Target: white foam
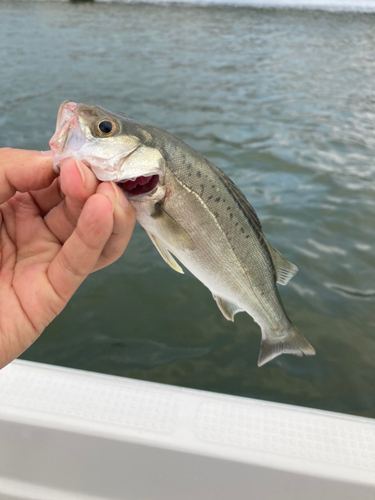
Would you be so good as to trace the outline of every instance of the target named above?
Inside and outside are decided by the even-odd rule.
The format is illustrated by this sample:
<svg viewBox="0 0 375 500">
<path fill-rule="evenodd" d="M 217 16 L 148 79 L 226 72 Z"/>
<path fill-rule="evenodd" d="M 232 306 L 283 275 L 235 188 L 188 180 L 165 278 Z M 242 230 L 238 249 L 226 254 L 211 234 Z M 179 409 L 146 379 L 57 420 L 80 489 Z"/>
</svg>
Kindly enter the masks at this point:
<svg viewBox="0 0 375 500">
<path fill-rule="evenodd" d="M 321 10 L 330 11 L 359 12 L 375 12 L 375 0 L 95 0 L 96 2 L 117 3 L 153 3 L 157 4 L 174 3 L 202 5 L 244 6 L 256 8 L 291 9 Z M 54 1 L 62 1 L 66 2 L 70 0 L 51 0 Z M 40 1 L 48 1 L 46 0 L 37 0 Z"/>
</svg>

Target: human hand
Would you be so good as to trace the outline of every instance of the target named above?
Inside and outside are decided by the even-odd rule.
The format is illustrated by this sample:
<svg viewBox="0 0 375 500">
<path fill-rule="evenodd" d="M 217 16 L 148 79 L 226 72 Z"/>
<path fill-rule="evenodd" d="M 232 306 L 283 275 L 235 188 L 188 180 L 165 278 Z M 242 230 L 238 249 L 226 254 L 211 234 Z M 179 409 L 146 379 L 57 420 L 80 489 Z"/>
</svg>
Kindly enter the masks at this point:
<svg viewBox="0 0 375 500">
<path fill-rule="evenodd" d="M 100 183 L 88 167 L 71 159 L 64 161 L 59 179 L 52 169 L 52 158 L 35 151 L 16 150 L 5 148 L 0 150 L 0 369 L 18 356 L 34 342 L 46 327 L 62 310 L 78 287 L 90 273 L 112 263 L 122 255 L 130 239 L 135 222 L 134 210 L 121 191 L 114 183 L 104 182 Z"/>
</svg>

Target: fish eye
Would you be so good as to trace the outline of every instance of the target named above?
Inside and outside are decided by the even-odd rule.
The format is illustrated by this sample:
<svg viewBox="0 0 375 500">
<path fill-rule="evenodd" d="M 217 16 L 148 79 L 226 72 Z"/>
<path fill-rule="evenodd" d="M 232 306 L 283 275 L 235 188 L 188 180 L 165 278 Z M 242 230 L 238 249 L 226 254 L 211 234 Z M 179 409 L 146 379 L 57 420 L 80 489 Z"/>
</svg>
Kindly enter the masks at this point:
<svg viewBox="0 0 375 500">
<path fill-rule="evenodd" d="M 98 127 L 103 134 L 107 134 L 111 132 L 113 128 L 112 122 L 105 120 L 98 124 Z"/>
<path fill-rule="evenodd" d="M 105 119 L 100 119 L 96 124 L 95 129 L 96 127 L 96 132 L 99 137 L 109 137 L 113 135 L 119 131 L 119 127 L 118 123 L 114 120 L 109 118 L 103 118 Z"/>
</svg>

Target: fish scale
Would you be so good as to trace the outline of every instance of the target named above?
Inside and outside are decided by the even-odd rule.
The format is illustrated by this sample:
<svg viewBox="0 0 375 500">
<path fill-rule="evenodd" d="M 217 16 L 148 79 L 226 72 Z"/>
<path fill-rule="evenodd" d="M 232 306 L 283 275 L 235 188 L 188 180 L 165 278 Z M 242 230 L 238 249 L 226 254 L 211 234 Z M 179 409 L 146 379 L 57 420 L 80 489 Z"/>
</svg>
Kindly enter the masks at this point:
<svg viewBox="0 0 375 500">
<path fill-rule="evenodd" d="M 199 274 L 199 278 L 213 293 L 237 304 L 240 308 L 250 313 L 256 320 L 261 321 L 262 313 L 269 303 L 262 300 L 259 304 L 257 298 L 263 294 L 274 298 L 272 321 L 276 329 L 285 316 L 282 310 L 276 316 L 275 312 L 280 303 L 277 296 L 273 267 L 266 247 L 262 244 L 261 239 L 228 192 L 224 192 L 233 217 L 231 218 L 226 209 L 222 210 L 218 207 L 214 197 L 208 195 L 207 200 L 202 199 L 204 206 L 199 206 L 185 194 L 183 210 L 179 207 L 173 207 L 173 203 L 166 202 L 166 211 L 186 225 L 184 214 L 196 211 L 196 216 L 189 226 L 189 233 L 199 235 L 195 251 L 184 255 L 177 253 L 171 246 L 170 251 L 178 257 L 193 274 Z M 220 189 L 217 185 L 210 184 L 214 196 L 219 197 Z M 207 231 L 202 232 L 202 223 L 206 218 L 210 219 L 206 223 Z M 227 284 L 232 281 L 235 292 L 228 290 Z M 204 276 L 200 271 L 201 262 L 205 262 Z M 221 273 L 216 269 L 213 274 L 213 261 L 215 266 L 220 267 Z M 185 186 L 198 196 L 197 192 L 190 186 Z M 175 178 L 180 181 L 180 169 Z M 216 224 L 212 224 L 212 217 L 215 218 Z M 259 289 L 259 293 L 254 293 L 254 289 Z M 233 256 L 233 260 L 229 260 L 229 255 Z M 240 228 L 245 228 L 243 234 Z M 258 302 L 258 309 L 254 306 Z"/>
<path fill-rule="evenodd" d="M 220 169 L 178 138 L 160 128 L 135 122 L 122 113 L 113 113 L 98 106 L 70 103 L 62 103 L 59 111 L 55 135 L 51 140 L 51 148 L 55 148 L 54 163 L 56 170 L 62 158 L 72 156 L 88 162 L 99 180 L 111 180 L 119 183 L 135 209 L 139 223 L 145 229 L 164 260 L 176 271 L 183 272 L 175 258 L 191 271 L 211 292 L 225 318 L 232 321 L 236 312 L 245 311 L 261 326 L 262 337 L 258 363 L 259 367 L 282 353 L 312 355 L 316 352 L 289 319 L 283 307 L 276 283 L 285 285 L 298 270 L 270 245 L 263 233 L 258 216 L 241 191 Z M 135 194 L 125 188 L 133 182 L 149 186 L 145 180 L 151 178 L 159 179 L 156 186 L 150 182 L 150 191 Z M 102 121 L 106 121 L 103 134 L 99 126 Z"/>
</svg>

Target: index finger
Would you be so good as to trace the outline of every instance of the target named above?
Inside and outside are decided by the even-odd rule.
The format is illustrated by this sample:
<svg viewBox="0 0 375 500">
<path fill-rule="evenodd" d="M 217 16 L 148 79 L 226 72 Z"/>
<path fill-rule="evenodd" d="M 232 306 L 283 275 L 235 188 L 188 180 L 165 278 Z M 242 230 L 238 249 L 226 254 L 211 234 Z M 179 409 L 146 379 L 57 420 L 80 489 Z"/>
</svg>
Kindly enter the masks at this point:
<svg viewBox="0 0 375 500">
<path fill-rule="evenodd" d="M 53 172 L 52 165 L 52 157 L 42 155 L 41 151 L 34 151 L 6 148 L 0 148 L 0 204 L 5 202 L 14 195 L 16 191 L 24 192 L 41 189 L 48 187 L 58 175 Z"/>
</svg>

